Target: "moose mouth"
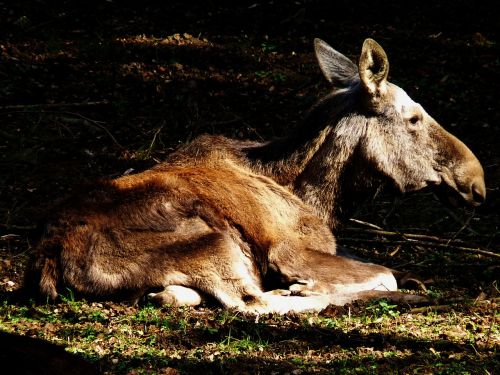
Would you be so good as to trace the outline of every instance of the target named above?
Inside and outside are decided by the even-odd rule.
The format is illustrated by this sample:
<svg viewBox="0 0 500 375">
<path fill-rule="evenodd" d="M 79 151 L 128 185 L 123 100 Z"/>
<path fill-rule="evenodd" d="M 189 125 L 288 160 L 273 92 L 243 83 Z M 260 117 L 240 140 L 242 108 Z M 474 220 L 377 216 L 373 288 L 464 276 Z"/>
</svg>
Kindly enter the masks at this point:
<svg viewBox="0 0 500 375">
<path fill-rule="evenodd" d="M 470 192 L 462 192 L 458 190 L 455 186 L 451 186 L 443 181 L 439 184 L 433 186 L 431 190 L 435 193 L 442 203 L 449 207 L 457 208 L 460 207 L 475 208 L 479 206 L 483 203 L 485 199 L 485 194 L 478 190 L 472 187 Z"/>
<path fill-rule="evenodd" d="M 436 179 L 431 179 L 420 182 L 422 183 L 409 186 L 404 186 L 404 188 L 393 181 L 384 186 L 384 190 L 393 194 L 402 195 L 426 191 L 434 193 L 444 205 L 453 208 L 459 208 L 463 207 L 470 208 L 476 208 L 484 203 L 486 194 L 483 178 L 475 178 L 473 183 L 467 184 L 461 184 L 466 186 L 462 189 L 457 181 L 447 173 L 439 173 Z"/>
</svg>

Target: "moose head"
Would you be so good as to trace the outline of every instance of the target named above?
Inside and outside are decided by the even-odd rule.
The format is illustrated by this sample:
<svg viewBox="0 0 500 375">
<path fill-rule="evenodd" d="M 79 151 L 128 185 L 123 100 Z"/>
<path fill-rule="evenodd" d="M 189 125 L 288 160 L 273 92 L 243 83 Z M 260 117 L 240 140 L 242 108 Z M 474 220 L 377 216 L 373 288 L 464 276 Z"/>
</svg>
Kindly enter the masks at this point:
<svg viewBox="0 0 500 375">
<path fill-rule="evenodd" d="M 378 43 L 368 38 L 363 44 L 358 66 L 320 39 L 315 39 L 316 56 L 324 76 L 336 89 L 322 100 L 311 111 L 308 122 L 324 123 L 320 127 L 325 130 L 325 123 L 332 127 L 331 133 L 322 138 L 331 145 L 317 150 L 316 156 L 322 154 L 321 158 L 312 157 L 309 162 L 316 165 L 310 171 L 331 169 L 332 173 L 307 173 L 308 166 L 295 183 L 297 194 L 310 204 L 322 206 L 316 202 L 323 200 L 311 185 L 323 185 L 323 193 L 326 185 L 320 179 L 335 181 L 331 184 L 333 192 L 329 204 L 324 204 L 323 216 L 340 216 L 335 207 L 345 205 L 345 199 L 375 186 L 379 182 L 389 183 L 402 192 L 416 191 L 428 186 L 446 187 L 449 197 L 458 197 L 468 205 L 477 206 L 485 200 L 486 192 L 483 169 L 476 157 L 461 141 L 441 127 L 421 106 L 410 98 L 403 89 L 388 81 L 389 63 L 386 53 Z M 335 193 L 343 197 L 334 197 Z"/>
</svg>

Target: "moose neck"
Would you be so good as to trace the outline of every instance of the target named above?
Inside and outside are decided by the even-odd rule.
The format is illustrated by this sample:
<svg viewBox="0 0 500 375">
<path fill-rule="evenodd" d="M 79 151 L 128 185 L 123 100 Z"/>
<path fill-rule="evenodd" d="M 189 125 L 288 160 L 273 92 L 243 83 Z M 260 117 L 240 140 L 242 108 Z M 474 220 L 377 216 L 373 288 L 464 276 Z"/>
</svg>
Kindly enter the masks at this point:
<svg viewBox="0 0 500 375">
<path fill-rule="evenodd" d="M 334 229 L 350 214 L 357 203 L 364 200 L 379 187 L 380 181 L 370 172 L 370 168 L 360 159 L 359 144 L 366 130 L 366 117 L 356 113 L 354 92 L 342 91 L 326 97 L 313 107 L 304 121 L 293 136 L 268 143 L 251 149 L 247 154 L 259 171 L 271 177 L 282 185 L 287 186 L 305 202 L 311 205 L 322 218 Z"/>
</svg>

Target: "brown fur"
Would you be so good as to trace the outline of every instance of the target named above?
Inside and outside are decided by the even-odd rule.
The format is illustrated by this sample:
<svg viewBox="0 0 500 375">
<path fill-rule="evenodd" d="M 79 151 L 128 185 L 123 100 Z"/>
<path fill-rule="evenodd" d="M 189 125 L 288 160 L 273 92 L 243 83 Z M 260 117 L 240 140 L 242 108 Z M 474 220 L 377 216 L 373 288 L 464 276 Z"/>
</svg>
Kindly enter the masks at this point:
<svg viewBox="0 0 500 375">
<path fill-rule="evenodd" d="M 269 143 L 243 142 L 215 136 L 203 136 L 174 154 L 164 163 L 142 173 L 99 183 L 92 189 L 67 202 L 58 212 L 34 253 L 26 278 L 26 285 L 32 285 L 44 295 L 55 298 L 63 287 L 68 286 L 78 293 L 91 297 L 135 300 L 148 293 L 156 302 L 195 305 L 207 295 L 229 308 L 255 312 L 278 312 L 318 310 L 331 303 L 342 304 L 358 298 L 386 297 L 394 299 L 415 300 L 419 297 L 396 294 L 396 281 L 390 269 L 337 256 L 335 242 L 331 231 L 352 206 L 385 184 L 391 184 L 403 192 L 417 190 L 429 184 L 445 184 L 465 201 L 478 205 L 484 198 L 485 192 L 482 168 L 468 148 L 444 130 L 399 88 L 386 81 L 389 65 L 385 53 L 377 43 L 368 39 L 363 47 L 359 69 L 345 57 L 320 40 L 316 42 L 316 51 L 321 68 L 330 82 L 346 86 L 323 99 L 313 109 L 295 136 Z"/>
</svg>

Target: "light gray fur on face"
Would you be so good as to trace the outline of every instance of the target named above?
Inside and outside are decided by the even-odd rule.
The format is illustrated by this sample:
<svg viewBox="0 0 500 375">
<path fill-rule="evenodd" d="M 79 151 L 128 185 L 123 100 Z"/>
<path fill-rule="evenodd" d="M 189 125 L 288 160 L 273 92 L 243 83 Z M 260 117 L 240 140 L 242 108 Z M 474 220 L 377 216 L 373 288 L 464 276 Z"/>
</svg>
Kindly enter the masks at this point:
<svg viewBox="0 0 500 375">
<path fill-rule="evenodd" d="M 404 192 L 422 189 L 428 185 L 438 183 L 440 179 L 436 169 L 436 147 L 430 133 L 435 130 L 436 123 L 425 112 L 420 105 L 416 103 L 399 87 L 389 83 L 386 101 L 381 107 L 382 113 L 368 118 L 366 137 L 363 141 L 363 149 L 367 158 L 373 162 L 379 171 L 391 179 L 400 191 Z"/>
</svg>

